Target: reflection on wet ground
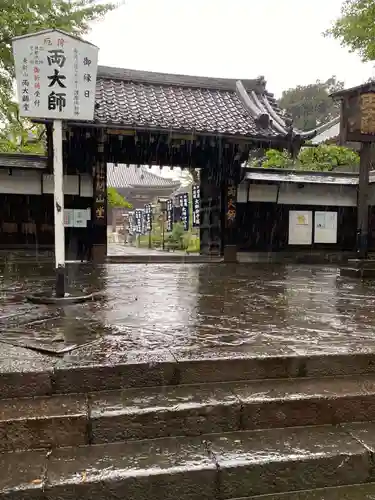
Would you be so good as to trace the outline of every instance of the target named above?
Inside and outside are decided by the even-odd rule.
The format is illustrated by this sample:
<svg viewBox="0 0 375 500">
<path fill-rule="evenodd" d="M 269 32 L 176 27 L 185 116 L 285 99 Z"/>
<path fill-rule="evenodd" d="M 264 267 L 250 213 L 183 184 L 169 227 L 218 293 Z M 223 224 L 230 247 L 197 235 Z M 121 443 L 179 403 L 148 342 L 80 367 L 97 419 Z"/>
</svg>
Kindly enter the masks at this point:
<svg viewBox="0 0 375 500">
<path fill-rule="evenodd" d="M 134 264 L 109 265 L 98 268 L 78 264 L 68 266 L 68 286 L 88 291 L 105 289 L 104 301 L 63 307 L 33 306 L 24 301 L 27 293 L 53 286 L 53 269 L 52 265 L 22 264 L 2 264 L 0 268 L 0 334 L 3 339 L 31 339 L 35 342 L 66 345 L 81 344 L 104 337 L 115 345 L 123 342 L 127 349 L 137 350 L 174 348 L 176 349 L 252 345 L 273 346 L 277 345 L 292 346 L 295 352 L 311 349 L 335 352 L 347 348 L 347 343 L 372 345 L 375 322 L 375 283 L 364 283 L 339 277 L 336 267 L 277 265 L 240 265 L 208 264 L 196 265 L 154 264 L 150 265 Z"/>
</svg>

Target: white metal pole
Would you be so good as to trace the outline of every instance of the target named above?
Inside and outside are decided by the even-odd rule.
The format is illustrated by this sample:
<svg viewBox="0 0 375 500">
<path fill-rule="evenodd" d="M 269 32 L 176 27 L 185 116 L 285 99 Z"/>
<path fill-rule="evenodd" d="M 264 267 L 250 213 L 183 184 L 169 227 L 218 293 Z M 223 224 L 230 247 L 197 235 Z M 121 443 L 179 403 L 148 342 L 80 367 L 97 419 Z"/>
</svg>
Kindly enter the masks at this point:
<svg viewBox="0 0 375 500">
<path fill-rule="evenodd" d="M 54 180 L 54 219 L 55 241 L 55 260 L 56 282 L 56 289 L 55 291 L 56 297 L 65 297 L 65 239 L 64 216 L 64 203 L 63 180 L 63 151 L 62 120 L 54 120 L 53 125 L 53 158 Z"/>
</svg>

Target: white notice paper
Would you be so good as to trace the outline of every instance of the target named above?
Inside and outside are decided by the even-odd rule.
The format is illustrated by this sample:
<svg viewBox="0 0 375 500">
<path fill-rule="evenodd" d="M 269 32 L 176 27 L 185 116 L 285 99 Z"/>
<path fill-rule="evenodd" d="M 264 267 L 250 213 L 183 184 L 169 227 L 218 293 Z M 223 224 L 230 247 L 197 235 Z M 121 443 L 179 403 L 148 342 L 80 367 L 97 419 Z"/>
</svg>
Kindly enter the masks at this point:
<svg viewBox="0 0 375 500">
<path fill-rule="evenodd" d="M 314 243 L 333 244 L 337 243 L 337 219 L 338 215 L 337 212 L 331 212 L 315 211 L 314 237 Z"/>
<path fill-rule="evenodd" d="M 87 210 L 85 209 L 78 209 L 74 210 L 74 227 L 79 228 L 87 227 Z"/>
<path fill-rule="evenodd" d="M 326 213 L 324 212 L 315 212 L 315 227 L 318 228 L 325 229 L 326 227 Z"/>
<path fill-rule="evenodd" d="M 64 226 L 67 227 L 74 227 L 74 210 L 72 209 L 64 209 Z"/>
<path fill-rule="evenodd" d="M 289 210 L 289 231 L 288 244 L 293 245 L 310 245 L 312 242 L 312 211 L 299 211 Z"/>
</svg>

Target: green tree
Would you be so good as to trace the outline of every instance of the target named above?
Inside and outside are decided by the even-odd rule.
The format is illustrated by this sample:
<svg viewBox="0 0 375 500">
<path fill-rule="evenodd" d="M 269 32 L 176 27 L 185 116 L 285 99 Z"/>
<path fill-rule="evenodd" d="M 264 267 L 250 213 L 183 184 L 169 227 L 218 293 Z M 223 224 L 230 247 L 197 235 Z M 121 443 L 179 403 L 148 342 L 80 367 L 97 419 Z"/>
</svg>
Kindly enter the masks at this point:
<svg viewBox="0 0 375 500">
<path fill-rule="evenodd" d="M 348 148 L 332 145 L 321 145 L 316 147 L 307 147 L 302 149 L 296 161 L 294 163 L 286 152 L 282 152 L 277 150 L 267 150 L 264 158 L 257 162 L 257 164 L 252 163 L 250 166 L 261 166 L 264 168 L 284 168 L 319 171 L 329 171 L 340 166 L 359 166 L 359 154 Z"/>
<path fill-rule="evenodd" d="M 89 31 L 91 22 L 101 18 L 109 11 L 115 8 L 116 4 L 108 1 L 100 2 L 95 0 L 0 0 L 0 121 L 5 127 L 1 134 L 2 147 L 6 149 L 6 140 L 8 135 L 12 135 L 15 131 L 14 122 L 17 121 L 22 130 L 16 142 L 19 144 L 18 151 L 22 151 L 21 143 L 26 148 L 24 131 L 31 132 L 38 137 L 38 128 L 33 126 L 26 120 L 21 119 L 15 120 L 15 113 L 9 114 L 9 108 L 12 108 L 14 96 L 14 64 L 12 52 L 12 38 L 33 32 L 49 28 L 58 28 L 78 36 L 83 35 Z M 12 130 L 8 130 L 7 126 L 11 126 Z M 14 147 L 10 143 L 9 148 Z"/>
<path fill-rule="evenodd" d="M 340 90 L 344 87 L 344 83 L 338 80 L 334 76 L 323 82 L 319 80 L 312 84 L 303 86 L 302 85 L 283 91 L 282 96 L 279 100 L 279 106 L 287 112 L 293 119 L 293 123 L 296 128 L 306 131 L 311 130 L 331 120 L 339 115 L 339 104 L 330 97 L 330 93 Z"/>
<path fill-rule="evenodd" d="M 358 153 L 348 148 L 334 145 L 327 145 L 329 144 L 313 147 L 303 148 L 298 156 L 298 160 L 301 169 L 308 170 L 315 170 L 328 171 L 340 166 L 358 166 L 360 158 Z"/>
<path fill-rule="evenodd" d="M 178 222 L 173 224 L 173 228 L 172 231 L 168 237 L 168 241 L 169 245 L 175 245 L 177 248 L 182 249 L 184 245 L 183 238 L 184 240 L 184 227 L 182 222 Z"/>
<path fill-rule="evenodd" d="M 131 204 L 120 194 L 118 192 L 114 187 L 108 187 L 107 190 L 107 201 L 108 205 L 112 208 L 124 208 L 131 209 L 133 208 L 132 204 Z"/>
<path fill-rule="evenodd" d="M 289 155 L 285 151 L 281 151 L 270 149 L 266 151 L 264 158 L 257 162 L 258 166 L 262 166 L 264 168 L 287 168 L 289 163 L 291 163 L 291 159 Z"/>
<path fill-rule="evenodd" d="M 37 154 L 41 154 L 45 153 L 45 127 L 41 125 L 36 125 L 19 117 L 18 105 L 14 103 L 10 103 L 6 114 L 7 116 L 7 120 L 5 125 L 0 131 L 0 152 L 6 153 L 19 152 Z"/>
<path fill-rule="evenodd" d="M 375 0 L 345 0 L 341 10 L 341 16 L 334 22 L 332 26 L 325 34 L 331 36 L 340 41 L 342 45 L 346 47 L 352 52 L 357 51 L 364 61 L 375 60 Z"/>
</svg>

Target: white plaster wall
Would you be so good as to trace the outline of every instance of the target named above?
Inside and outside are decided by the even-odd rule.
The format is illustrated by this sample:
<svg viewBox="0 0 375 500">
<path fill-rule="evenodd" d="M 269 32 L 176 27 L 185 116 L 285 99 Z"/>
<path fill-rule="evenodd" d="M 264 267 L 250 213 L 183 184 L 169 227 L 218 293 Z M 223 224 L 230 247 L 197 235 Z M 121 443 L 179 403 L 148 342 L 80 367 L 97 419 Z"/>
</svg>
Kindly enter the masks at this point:
<svg viewBox="0 0 375 500">
<path fill-rule="evenodd" d="M 30 171 L 13 169 L 10 176 L 8 170 L 0 170 L 0 193 L 9 194 L 23 194 L 30 195 L 53 194 L 54 184 L 53 179 L 53 175 L 47 174 L 37 171 Z M 70 175 L 64 177 L 64 193 L 70 195 L 80 195 L 82 197 L 93 197 L 93 182 L 91 175 Z"/>
<path fill-rule="evenodd" d="M 247 203 L 248 199 L 248 183 L 246 182 L 242 183 L 241 182 L 238 186 L 237 193 L 237 203 Z"/>
<path fill-rule="evenodd" d="M 79 175 L 64 175 L 64 194 L 69 195 L 79 195 Z M 43 194 L 53 194 L 54 188 L 54 180 L 52 174 L 43 174 Z"/>
<path fill-rule="evenodd" d="M 298 184 L 282 184 L 279 191 L 278 204 L 286 204 L 326 206 L 357 206 L 357 191 L 356 186 L 343 186 L 315 184 L 311 185 L 306 184 L 302 187 L 298 187 Z"/>
<path fill-rule="evenodd" d="M 249 193 L 249 202 L 271 202 L 275 203 L 277 199 L 278 186 L 275 184 L 250 184 Z"/>
<path fill-rule="evenodd" d="M 0 170 L 0 193 L 13 194 L 38 195 L 42 195 L 41 178 L 41 173 L 37 171 L 30 171 L 13 169 L 11 175 L 9 174 L 8 170 Z"/>
<path fill-rule="evenodd" d="M 80 193 L 81 197 L 93 197 L 93 177 L 87 174 L 84 174 L 80 176 L 81 187 L 80 185 Z"/>
</svg>

